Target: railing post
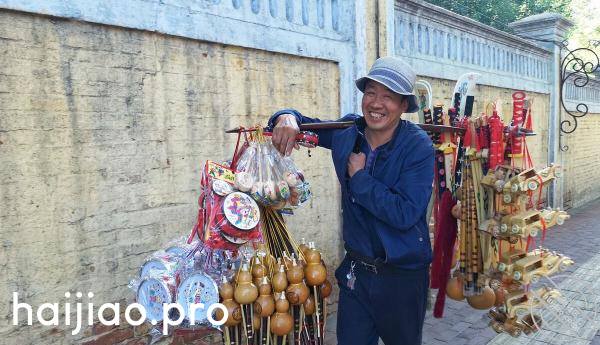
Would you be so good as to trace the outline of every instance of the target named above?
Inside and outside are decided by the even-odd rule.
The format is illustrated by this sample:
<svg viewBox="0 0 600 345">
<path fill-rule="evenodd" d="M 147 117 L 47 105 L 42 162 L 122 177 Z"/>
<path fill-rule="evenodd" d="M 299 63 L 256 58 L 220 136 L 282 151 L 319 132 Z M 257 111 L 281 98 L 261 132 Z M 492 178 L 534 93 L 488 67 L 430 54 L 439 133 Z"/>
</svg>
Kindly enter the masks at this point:
<svg viewBox="0 0 600 345">
<path fill-rule="evenodd" d="M 550 86 L 550 111 L 548 115 L 548 164 L 560 164 L 563 169 L 563 155 L 559 147 L 560 123 L 560 104 L 561 58 L 560 45 L 565 38 L 565 35 L 568 29 L 574 25 L 562 15 L 555 13 L 543 13 L 524 18 L 508 25 L 514 30 L 516 35 L 534 41 L 539 45 L 552 52 L 552 59 L 548 73 L 548 82 Z M 562 178 L 554 181 L 548 190 L 548 202 L 549 206 L 563 208 L 564 174 Z"/>
</svg>

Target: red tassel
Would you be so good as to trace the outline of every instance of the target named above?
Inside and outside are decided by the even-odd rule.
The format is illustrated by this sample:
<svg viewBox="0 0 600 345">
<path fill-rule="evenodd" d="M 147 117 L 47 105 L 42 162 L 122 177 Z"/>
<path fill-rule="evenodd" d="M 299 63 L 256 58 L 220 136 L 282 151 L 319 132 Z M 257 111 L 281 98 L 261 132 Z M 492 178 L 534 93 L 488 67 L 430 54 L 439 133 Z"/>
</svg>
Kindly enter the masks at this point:
<svg viewBox="0 0 600 345">
<path fill-rule="evenodd" d="M 488 121 L 490 129 L 489 168 L 490 170 L 494 170 L 497 165 L 502 164 L 504 148 L 503 147 L 503 131 L 504 125 L 501 119 L 498 115 L 495 110 L 493 114 Z"/>
<path fill-rule="evenodd" d="M 467 119 L 466 124 L 466 131 L 464 137 L 464 147 L 470 147 L 471 145 L 472 139 L 472 135 L 471 126 Z"/>
<path fill-rule="evenodd" d="M 440 202 L 434 204 L 433 214 L 434 220 L 434 238 L 433 257 L 432 261 L 430 282 L 431 288 L 436 289 L 440 288 L 441 283 L 440 278 L 442 268 L 443 252 L 442 248 L 443 248 L 442 238 L 440 234 L 440 229 L 442 221 L 439 217 Z M 445 193 L 443 193 L 442 197 L 439 201 L 443 200 Z"/>
<path fill-rule="evenodd" d="M 442 318 L 446 295 L 446 286 L 450 276 L 451 264 L 454 251 L 454 246 L 457 234 L 457 221 L 452 215 L 451 211 L 456 202 L 453 198 L 450 191 L 446 190 L 443 194 L 439 203 L 438 218 L 436 221 L 436 234 L 434 246 L 432 274 L 432 288 L 439 288 L 435 303 L 433 315 L 437 318 Z"/>
<path fill-rule="evenodd" d="M 532 130 L 532 116 L 531 109 L 528 109 L 528 112 L 526 122 L 526 127 L 528 130 Z"/>
</svg>

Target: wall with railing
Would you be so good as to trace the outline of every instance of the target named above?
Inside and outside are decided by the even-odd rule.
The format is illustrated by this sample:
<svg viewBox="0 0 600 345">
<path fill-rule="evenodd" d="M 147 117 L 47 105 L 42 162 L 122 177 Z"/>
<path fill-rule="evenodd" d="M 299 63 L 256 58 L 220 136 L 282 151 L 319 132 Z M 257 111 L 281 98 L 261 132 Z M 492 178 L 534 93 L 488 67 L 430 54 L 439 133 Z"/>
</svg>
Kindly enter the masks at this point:
<svg viewBox="0 0 600 345">
<path fill-rule="evenodd" d="M 395 16 L 394 50 L 396 54 L 409 60 L 419 75 L 454 80 L 467 71 L 479 72 L 483 75 L 480 83 L 492 86 L 545 93 L 549 93 L 550 52 L 529 41 L 506 33 L 423 1 L 396 1 Z"/>
<path fill-rule="evenodd" d="M 584 76 L 582 74 L 577 82 L 578 85 L 582 85 L 587 79 L 587 83 L 582 87 L 575 86 L 575 80 L 576 76 L 572 76 L 568 78 L 563 87 L 563 96 L 565 105 L 568 111 L 576 112 L 578 104 L 582 103 L 586 105 L 588 112 L 597 114 L 600 113 L 600 81 L 595 79 L 588 79 Z M 585 109 L 580 106 L 580 109 Z"/>
</svg>

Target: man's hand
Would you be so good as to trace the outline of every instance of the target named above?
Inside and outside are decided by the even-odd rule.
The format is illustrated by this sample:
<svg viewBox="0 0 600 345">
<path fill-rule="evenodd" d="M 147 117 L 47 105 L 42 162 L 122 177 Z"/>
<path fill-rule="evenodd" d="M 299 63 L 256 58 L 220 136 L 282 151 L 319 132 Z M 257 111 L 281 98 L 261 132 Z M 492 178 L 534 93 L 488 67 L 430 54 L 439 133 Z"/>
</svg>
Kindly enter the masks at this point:
<svg viewBox="0 0 600 345">
<path fill-rule="evenodd" d="M 347 168 L 349 176 L 351 177 L 358 171 L 362 169 L 364 169 L 366 161 L 366 156 L 365 154 L 361 152 L 362 153 L 351 153 L 348 160 Z"/>
<path fill-rule="evenodd" d="M 276 124 L 273 130 L 272 138 L 272 142 L 276 149 L 283 155 L 290 155 L 293 148 L 299 148 L 295 141 L 296 136 L 299 132 L 299 127 L 296 120 L 295 116 L 288 114 L 281 114 L 277 119 Z"/>
</svg>

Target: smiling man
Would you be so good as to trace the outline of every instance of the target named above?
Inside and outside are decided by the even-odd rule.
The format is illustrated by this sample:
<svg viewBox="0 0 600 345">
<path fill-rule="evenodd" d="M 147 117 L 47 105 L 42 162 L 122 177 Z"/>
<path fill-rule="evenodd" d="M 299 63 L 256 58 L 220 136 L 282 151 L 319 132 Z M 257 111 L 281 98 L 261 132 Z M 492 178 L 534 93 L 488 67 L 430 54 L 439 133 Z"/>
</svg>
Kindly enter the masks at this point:
<svg viewBox="0 0 600 345">
<path fill-rule="evenodd" d="M 434 153 L 430 139 L 418 126 L 401 118 L 403 113 L 417 112 L 418 108 L 414 92 L 415 74 L 411 67 L 396 56 L 377 59 L 367 76 L 357 80 L 356 85 L 362 93 L 362 115 L 348 114 L 337 121 L 354 121 L 355 125 L 347 129 L 319 130 L 319 146 L 332 150 L 332 156 L 337 176 L 341 185 L 341 205 L 343 212 L 343 239 L 347 254 L 335 273 L 340 288 L 337 329 L 338 345 L 376 345 L 380 336 L 386 345 L 407 345 L 420 344 L 426 308 L 431 252 L 426 216 L 426 209 L 431 194 L 434 171 Z M 268 122 L 273 129 L 273 143 L 280 152 L 287 154 L 291 152 L 301 123 L 324 122 L 318 119 L 307 117 L 292 109 L 285 109 L 274 114 Z"/>
</svg>

